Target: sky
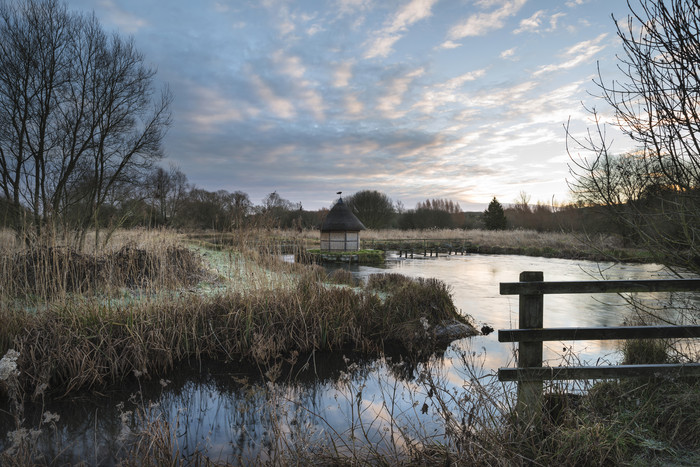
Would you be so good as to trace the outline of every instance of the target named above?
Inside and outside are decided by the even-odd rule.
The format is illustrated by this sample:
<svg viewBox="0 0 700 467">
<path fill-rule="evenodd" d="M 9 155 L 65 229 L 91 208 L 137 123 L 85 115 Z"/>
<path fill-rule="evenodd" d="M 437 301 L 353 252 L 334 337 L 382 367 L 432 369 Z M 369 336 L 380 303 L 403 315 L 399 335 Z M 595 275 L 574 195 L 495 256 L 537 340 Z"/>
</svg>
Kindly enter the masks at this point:
<svg viewBox="0 0 700 467">
<path fill-rule="evenodd" d="M 494 195 L 504 204 L 514 203 L 524 192 L 534 201 L 562 203 L 571 199 L 566 180 L 569 176 L 564 125 L 569 121 L 577 133 L 592 123 L 582 104 L 605 108 L 594 95 L 598 63 L 605 77 L 615 73 L 615 54 L 622 53 L 612 17 L 625 20 L 628 12 L 623 0 L 73 0 L 67 0 L 70 10 L 93 11 L 105 30 L 132 37 L 148 63 L 157 69 L 157 87 L 167 85 L 174 96 L 171 125 L 165 140 L 163 166 L 175 165 L 200 189 L 247 192 L 255 205 L 273 191 L 308 210 L 331 206 L 339 190 L 348 195 L 361 190 L 379 190 L 409 209 L 427 198 L 446 198 L 459 202 L 464 210 L 483 210 Z"/>
</svg>

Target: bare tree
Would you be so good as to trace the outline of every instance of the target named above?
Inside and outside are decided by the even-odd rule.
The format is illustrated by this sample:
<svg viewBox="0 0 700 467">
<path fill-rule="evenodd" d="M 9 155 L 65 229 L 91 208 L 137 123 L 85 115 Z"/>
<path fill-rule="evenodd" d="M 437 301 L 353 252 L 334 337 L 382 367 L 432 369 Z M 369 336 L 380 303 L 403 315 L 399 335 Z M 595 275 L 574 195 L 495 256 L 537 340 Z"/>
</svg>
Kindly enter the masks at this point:
<svg viewBox="0 0 700 467">
<path fill-rule="evenodd" d="M 238 190 L 231 194 L 232 224 L 232 228 L 241 228 L 244 224 L 246 218 L 251 212 L 253 208 L 253 205 L 247 193 Z"/>
<path fill-rule="evenodd" d="M 161 156 L 161 143 L 170 120 L 169 107 L 172 98 L 166 88 L 156 99 L 153 90 L 155 70 L 145 65 L 143 56 L 135 49 L 133 41 L 105 34 L 95 17 L 71 12 L 58 0 L 23 0 L 0 3 L 0 188 L 16 212 L 15 226 L 18 230 L 27 226 L 20 215 L 27 207 L 32 216 L 31 222 L 39 236 L 44 229 L 54 230 L 61 224 L 84 233 L 90 225 L 99 232 L 99 210 L 115 186 L 133 180 Z M 68 208 L 81 204 L 84 215 L 69 226 L 63 216 Z"/>
<path fill-rule="evenodd" d="M 621 78 L 606 82 L 600 71 L 596 83 L 600 93 L 599 97 L 613 109 L 615 126 L 638 145 L 631 154 L 615 155 L 611 152 L 610 142 L 595 110 L 591 111 L 597 125 L 583 137 L 575 138 L 567 127 L 572 162 L 570 169 L 573 176 L 572 189 L 584 203 L 605 205 L 635 234 L 635 239 L 665 262 L 681 264 L 700 271 L 700 201 L 698 197 L 700 184 L 700 5 L 695 0 L 640 0 L 633 5 L 628 1 L 630 12 L 626 22 L 619 22 L 613 17 L 625 54 L 617 58 Z M 589 156 L 578 157 L 576 151 L 581 151 Z"/>
<path fill-rule="evenodd" d="M 171 165 L 168 171 L 161 167 L 157 167 L 148 174 L 145 181 L 147 195 L 152 205 L 156 210 L 156 222 L 162 225 L 170 225 L 173 218 L 177 213 L 187 190 L 187 176 L 175 166 Z"/>
<path fill-rule="evenodd" d="M 374 229 L 386 228 L 391 226 L 394 219 L 395 213 L 394 205 L 391 199 L 385 194 L 375 190 L 362 190 L 346 198 L 345 201 L 352 211 L 367 228 Z"/>
</svg>

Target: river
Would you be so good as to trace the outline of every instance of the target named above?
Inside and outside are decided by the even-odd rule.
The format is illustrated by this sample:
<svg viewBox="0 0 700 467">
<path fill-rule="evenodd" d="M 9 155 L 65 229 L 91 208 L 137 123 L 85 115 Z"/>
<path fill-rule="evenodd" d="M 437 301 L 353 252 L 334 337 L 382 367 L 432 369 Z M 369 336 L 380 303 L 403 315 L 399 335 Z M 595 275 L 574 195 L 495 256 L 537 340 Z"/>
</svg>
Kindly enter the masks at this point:
<svg viewBox="0 0 700 467">
<path fill-rule="evenodd" d="M 171 448 L 187 455 L 199 450 L 214 459 L 248 463 L 274 459 L 293 448 L 310 449 L 333 437 L 338 451 L 354 452 L 360 444 L 386 450 L 388 456 L 408 440 L 432 437 L 440 442 L 444 433 L 444 415 L 429 394 L 432 386 L 425 378 L 428 373 L 438 379 L 442 394 L 457 403 L 473 384 L 494 385 L 496 368 L 514 365 L 514 345 L 498 343 L 496 332 L 454 342 L 441 356 L 414 366 L 401 361 L 399 356 L 368 361 L 349 355 L 314 355 L 292 368 L 284 368 L 277 382 L 265 381 L 258 370 L 208 362 L 204 367 L 178 371 L 176 375 L 137 382 L 126 388 L 107 391 L 99 395 L 77 395 L 39 407 L 27 407 L 26 422 L 36 424 L 47 410 L 61 417 L 56 423 L 45 423 L 36 444 L 46 458 L 69 462 L 84 460 L 91 464 L 111 465 L 126 452 L 122 442 L 149 421 L 151 430 L 166 427 L 170 432 Z M 381 272 L 396 272 L 412 277 L 434 277 L 450 284 L 457 309 L 471 316 L 479 328 L 485 324 L 497 330 L 517 327 L 518 296 L 500 296 L 499 282 L 517 282 L 520 271 L 543 271 L 545 280 L 638 279 L 667 278 L 672 276 L 663 266 L 648 264 L 617 264 L 505 255 L 475 255 L 406 259 L 390 255 L 385 267 L 347 266 L 360 279 Z M 630 311 L 624 299 L 615 295 L 553 295 L 545 297 L 544 326 L 612 326 L 622 324 Z M 619 350 L 613 341 L 552 343 L 545 346 L 545 359 L 554 364 L 563 359 L 594 363 L 619 361 Z M 502 386 L 504 394 L 513 388 Z"/>
</svg>

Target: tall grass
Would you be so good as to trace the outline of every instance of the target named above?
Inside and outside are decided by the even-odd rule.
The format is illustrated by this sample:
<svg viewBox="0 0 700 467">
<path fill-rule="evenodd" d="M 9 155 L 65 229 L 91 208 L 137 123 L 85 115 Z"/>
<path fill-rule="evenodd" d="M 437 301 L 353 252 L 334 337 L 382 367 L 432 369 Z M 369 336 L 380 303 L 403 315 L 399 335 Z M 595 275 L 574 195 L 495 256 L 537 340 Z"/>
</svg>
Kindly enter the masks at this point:
<svg viewBox="0 0 700 467">
<path fill-rule="evenodd" d="M 70 295 L 88 296 L 117 294 L 125 288 L 156 292 L 191 285 L 201 279 L 202 263 L 199 257 L 181 244 L 176 236 L 162 231 L 123 231 L 112 237 L 112 241 L 96 252 L 93 246 L 86 251 L 80 251 L 52 236 L 38 239 L 30 245 L 21 244 L 16 241 L 9 241 L 6 234 L 0 253 L 0 298 L 4 304 L 16 300 L 50 302 L 68 299 Z"/>
<path fill-rule="evenodd" d="M 458 319 L 446 284 L 432 280 L 412 280 L 393 274 L 372 276 L 366 284 L 357 284 L 347 274 L 335 273 L 329 278 L 321 268 L 281 262 L 278 237 L 265 240 L 260 232 L 244 232 L 234 239 L 234 248 L 215 248 L 206 244 L 185 247 L 181 238 L 159 232 L 131 234 L 115 235 L 102 251 L 78 251 L 57 242 L 32 252 L 5 238 L 0 264 L 11 277 L 2 279 L 0 337 L 7 372 L 0 371 L 0 390 L 17 420 L 17 450 L 0 454 L 0 461 L 8 465 L 40 464 L 31 431 L 22 425 L 22 402 L 27 398 L 41 399 L 45 394 L 65 395 L 83 389 L 100 388 L 137 377 L 166 375 L 182 362 L 206 357 L 234 363 L 242 360 L 257 363 L 272 388 L 280 378 L 282 364 L 298 361 L 303 354 L 320 350 L 334 351 L 351 349 L 374 354 L 395 345 L 408 355 L 435 346 L 434 328 L 444 320 Z M 458 391 L 446 381 L 439 365 L 424 365 L 416 383 L 403 394 L 390 383 L 380 407 L 372 411 L 362 403 L 362 388 L 346 380 L 352 432 L 335 432 L 329 424 L 322 437 L 293 428 L 276 413 L 270 416 L 274 445 L 264 462 L 277 465 L 500 465 L 662 463 L 687 452 L 698 461 L 700 393 L 695 382 L 681 380 L 610 382 L 586 387 L 583 396 L 571 397 L 555 386 L 547 388 L 542 426 L 523 428 L 513 421 L 514 390 L 481 371 L 474 353 L 466 351 L 459 354 L 464 383 Z M 165 419 L 146 405 L 138 415 L 132 454 L 123 459 L 124 465 L 220 464 L 203 450 L 183 460 L 175 433 L 178 421 Z M 426 411 L 440 427 L 423 425 L 415 414 Z M 393 402 L 399 396 L 413 402 L 400 414 Z M 282 394 L 270 392 L 268 403 L 272 406 L 286 402 Z M 304 238 L 293 237 L 300 249 Z M 190 253 L 195 261 L 181 260 Z"/>
<path fill-rule="evenodd" d="M 438 284 L 417 282 L 411 285 L 412 295 L 393 296 L 384 300 L 369 291 L 325 286 L 307 274 L 292 288 L 280 290 L 274 294 L 227 292 L 208 297 L 193 293 L 174 296 L 167 300 L 149 300 L 128 305 L 103 304 L 95 300 L 79 300 L 54 305 L 40 313 L 26 315 L 21 321 L 21 330 L 14 329 L 15 335 L 4 337 L 20 355 L 18 362 L 23 386 L 30 393 L 35 393 L 37 387 L 45 387 L 65 394 L 81 388 L 97 388 L 119 382 L 136 374 L 164 375 L 182 360 L 205 357 L 234 361 L 243 359 L 263 365 L 271 365 L 291 356 L 316 351 L 356 350 L 377 353 L 387 345 L 397 345 L 410 350 L 428 348 L 432 338 L 425 328 L 458 316 L 445 289 Z"/>
<path fill-rule="evenodd" d="M 452 302 L 450 289 L 440 282 L 405 279 L 395 291 L 386 291 L 381 298 L 371 280 L 369 287 L 329 286 L 323 268 L 285 262 L 249 239 L 240 239 L 235 250 L 206 250 L 185 248 L 177 238 L 161 238 L 140 248 L 130 243 L 117 249 L 116 244 L 101 255 L 86 255 L 66 247 L 37 245 L 36 249 L 4 254 L 0 259 L 4 270 L 0 338 L 4 351 L 10 347 L 19 353 L 20 383 L 26 393 L 35 395 L 48 391 L 64 393 L 118 383 L 136 374 L 163 375 L 183 360 L 207 357 L 230 361 L 245 360 L 271 367 L 283 359 L 319 350 L 331 351 L 352 349 L 376 354 L 389 344 L 408 350 L 430 349 L 436 345 L 431 329 L 446 320 L 462 320 Z M 29 313 L 20 307 L 32 306 Z M 207 278 L 205 286 L 197 283 Z"/>
</svg>

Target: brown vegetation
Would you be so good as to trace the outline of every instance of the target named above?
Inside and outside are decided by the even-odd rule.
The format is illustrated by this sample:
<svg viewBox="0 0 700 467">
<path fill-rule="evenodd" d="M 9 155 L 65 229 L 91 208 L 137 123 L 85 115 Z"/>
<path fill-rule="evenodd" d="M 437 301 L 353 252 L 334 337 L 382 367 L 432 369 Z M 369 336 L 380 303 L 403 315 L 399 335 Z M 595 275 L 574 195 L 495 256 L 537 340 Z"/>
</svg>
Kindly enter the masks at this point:
<svg viewBox="0 0 700 467">
<path fill-rule="evenodd" d="M 34 395 L 47 391 L 66 393 L 82 388 L 94 388 L 116 383 L 137 374 L 162 375 L 184 359 L 208 357 L 230 361 L 247 360 L 266 366 L 312 351 L 351 349 L 375 353 L 390 345 L 431 352 L 429 328 L 447 320 L 460 319 L 451 300 L 449 289 L 440 281 L 402 279 L 394 291 L 383 288 L 384 299 L 373 293 L 381 279 L 371 280 L 369 288 L 329 287 L 323 268 L 286 263 L 270 255 L 260 253 L 259 245 L 245 251 L 215 253 L 237 271 L 226 279 L 221 270 L 212 278 L 228 283 L 211 293 L 192 287 L 204 277 L 200 255 L 175 243 L 162 245 L 158 251 L 127 246 L 101 256 L 84 255 L 63 247 L 3 255 L 0 262 L 5 267 L 0 337 L 3 352 L 10 347 L 19 353 L 21 388 Z M 255 283 L 251 287 L 239 282 L 259 276 L 272 277 L 273 294 L 267 284 Z M 336 272 L 331 282 L 349 282 L 348 278 Z M 21 308 L 30 305 L 40 307 L 33 314 Z"/>
</svg>

